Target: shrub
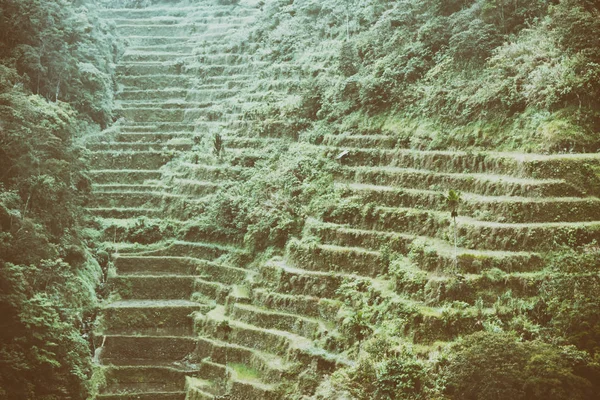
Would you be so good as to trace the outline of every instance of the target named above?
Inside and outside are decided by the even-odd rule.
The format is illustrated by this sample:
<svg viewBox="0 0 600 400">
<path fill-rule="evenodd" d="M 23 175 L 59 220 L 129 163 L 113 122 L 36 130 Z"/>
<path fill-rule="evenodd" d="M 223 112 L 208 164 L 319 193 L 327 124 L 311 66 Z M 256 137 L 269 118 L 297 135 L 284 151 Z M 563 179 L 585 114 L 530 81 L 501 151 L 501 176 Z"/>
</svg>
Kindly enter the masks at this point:
<svg viewBox="0 0 600 400">
<path fill-rule="evenodd" d="M 564 338 L 567 342 L 575 345 L 580 349 L 588 351 L 592 355 L 600 354 L 600 300 L 597 294 L 600 289 L 600 279 L 596 273 L 597 267 L 600 262 L 600 254 L 593 250 L 589 252 L 567 252 L 554 256 L 550 266 L 553 272 L 549 281 L 545 283 L 541 291 L 544 313 L 537 316 L 539 321 L 550 326 L 554 335 Z"/>
<path fill-rule="evenodd" d="M 442 376 L 446 385 L 446 392 L 451 399 L 471 400 L 515 399 L 539 400 L 562 399 L 597 399 L 597 382 L 599 370 L 586 354 L 571 347 L 557 347 L 539 342 L 519 342 L 513 335 L 501 333 L 478 332 L 467 337 L 455 347 L 449 357 L 448 364 L 442 369 Z"/>
<path fill-rule="evenodd" d="M 350 392 L 359 399 L 390 400 L 400 399 L 411 400 L 420 400 L 428 399 L 432 388 L 428 377 L 429 367 L 427 362 L 418 359 L 410 348 L 403 346 L 395 349 L 390 348 L 380 349 L 380 353 L 366 353 L 362 355 L 356 367 L 348 371 Z"/>
<path fill-rule="evenodd" d="M 339 55 L 339 69 L 342 74 L 346 77 L 350 77 L 358 72 L 357 61 L 358 61 L 356 51 L 352 42 L 345 40 L 342 44 Z"/>
</svg>

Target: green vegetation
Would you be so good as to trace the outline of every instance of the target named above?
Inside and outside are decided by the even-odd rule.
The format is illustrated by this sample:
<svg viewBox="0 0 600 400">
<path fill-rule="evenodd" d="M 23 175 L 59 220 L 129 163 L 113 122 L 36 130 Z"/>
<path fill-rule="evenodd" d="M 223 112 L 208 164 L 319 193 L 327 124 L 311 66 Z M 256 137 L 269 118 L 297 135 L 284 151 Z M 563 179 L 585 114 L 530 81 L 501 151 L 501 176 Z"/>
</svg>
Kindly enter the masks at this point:
<svg viewBox="0 0 600 400">
<path fill-rule="evenodd" d="M 450 399 L 503 399 L 507 398 L 524 399 L 587 399 L 597 398 L 598 388 L 598 365 L 591 362 L 589 355 L 572 347 L 557 347 L 539 342 L 521 342 L 509 334 L 477 333 L 466 338 L 456 346 L 446 365 L 442 367 L 442 376 Z"/>
<path fill-rule="evenodd" d="M 189 366 L 198 366 L 198 377 L 187 384 L 200 399 L 209 388 L 220 398 L 355 399 L 600 399 L 599 203 L 600 157 L 567 153 L 600 151 L 600 42 L 600 6 L 588 0 L 523 1 L 491 0 L 292 0 L 181 2 L 154 0 L 100 1 L 115 8 L 105 12 L 131 46 L 119 63 L 119 121 L 113 125 L 114 66 L 122 51 L 107 25 L 97 18 L 94 2 L 59 0 L 9 0 L 0 7 L 0 313 L 0 399 L 92 399 L 101 383 L 111 398 L 133 385 L 131 397 L 150 397 L 159 390 L 183 391 Z M 101 328 L 108 339 L 102 349 L 107 376 L 92 367 L 93 349 L 99 347 L 92 328 Z M 115 291 L 97 327 L 98 297 L 110 289 Z M 85 205 L 98 217 L 97 232 L 86 228 Z M 77 144 L 92 133 L 98 140 L 87 142 L 89 153 Z"/>
<path fill-rule="evenodd" d="M 415 0 L 396 2 L 379 0 L 361 1 L 296 1 L 281 0 L 266 2 L 264 18 L 252 36 L 270 51 L 273 63 L 295 59 L 299 69 L 305 71 L 303 98 L 292 115 L 302 120 L 335 122 L 333 131 L 358 130 L 390 130 L 413 148 L 471 147 L 555 152 L 574 151 L 596 151 L 599 147 L 598 78 L 600 23 L 598 6 L 585 0 L 537 1 L 520 2 L 479 0 L 461 1 Z M 326 49 L 339 48 L 337 55 Z"/>
<path fill-rule="evenodd" d="M 445 202 L 450 211 L 452 218 L 454 222 L 453 226 L 454 238 L 454 254 L 455 264 L 457 261 L 457 257 L 458 235 L 456 223 L 456 218 L 458 215 L 458 207 L 461 200 L 461 193 L 450 189 L 444 199 Z"/>
<path fill-rule="evenodd" d="M 0 399 L 35 399 L 86 398 L 94 389 L 89 382 L 92 372 L 92 330 L 97 302 L 95 288 L 102 278 L 102 267 L 95 261 L 81 232 L 85 216 L 82 207 L 92 187 L 85 173 L 86 166 L 83 149 L 76 144 L 76 140 L 87 133 L 96 132 L 111 121 L 112 93 L 111 65 L 117 50 L 106 27 L 95 17 L 93 5 L 69 1 L 8 0 L 0 4 L 0 199 L 0 313 L 2 317 L 0 336 Z"/>
<path fill-rule="evenodd" d="M 329 199 L 334 195 L 332 174 L 336 167 L 335 163 L 310 147 L 302 143 L 287 145 L 277 145 L 260 150 L 272 155 L 256 162 L 253 168 L 247 170 L 241 180 L 242 184 L 226 185 L 212 194 L 197 216 L 189 221 L 184 229 L 187 235 L 207 234 L 213 237 L 225 237 L 229 240 L 245 243 L 253 251 L 259 252 L 271 247 L 283 249 L 291 235 L 298 235 L 302 230 L 304 221 L 307 216 L 322 212 Z M 236 159 L 226 153 L 227 161 L 235 163 Z"/>
</svg>

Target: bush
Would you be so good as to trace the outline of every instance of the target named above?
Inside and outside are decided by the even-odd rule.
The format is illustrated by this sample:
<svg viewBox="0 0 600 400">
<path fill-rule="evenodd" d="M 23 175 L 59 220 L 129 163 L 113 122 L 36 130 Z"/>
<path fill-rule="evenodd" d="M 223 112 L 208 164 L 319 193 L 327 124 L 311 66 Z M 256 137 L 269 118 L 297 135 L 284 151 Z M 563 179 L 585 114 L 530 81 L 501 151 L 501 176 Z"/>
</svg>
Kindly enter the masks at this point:
<svg viewBox="0 0 600 400">
<path fill-rule="evenodd" d="M 102 276 L 102 270 L 92 259 L 81 234 L 85 215 L 82 207 L 90 190 L 82 149 L 75 145 L 75 139 L 98 127 L 89 121 L 105 126 L 112 119 L 112 64 L 118 51 L 110 39 L 110 32 L 98 19 L 91 4 L 61 0 L 7 0 L 0 4 L 0 123 L 0 313 L 3 319 L 0 334 L 0 398 L 24 400 L 84 399 L 94 392 L 90 380 L 92 372 L 90 343 L 92 339 L 91 325 L 97 304 L 95 289 Z"/>
<path fill-rule="evenodd" d="M 506 0 L 462 0 L 452 1 L 424 0 L 359 2 L 353 5 L 353 13 L 345 13 L 339 2 L 333 0 L 319 3 L 275 1 L 269 2 L 267 17 L 278 24 L 258 23 L 256 35 L 262 37 L 275 60 L 284 61 L 294 58 L 307 73 L 307 81 L 319 77 L 319 107 L 311 110 L 310 115 L 327 122 L 339 121 L 354 113 L 371 116 L 396 112 L 417 124 L 425 120 L 440 126 L 440 132 L 431 135 L 430 146 L 447 147 L 475 146 L 552 152 L 577 151 L 594 151 L 600 148 L 600 115 L 597 111 L 600 91 L 600 44 L 600 13 L 598 5 L 584 0 L 561 0 L 549 3 L 541 0 L 514 1 Z M 339 42 L 340 52 L 334 56 L 322 51 L 323 37 Z M 475 136 L 465 134 L 464 126 L 470 125 L 481 133 Z M 305 115 L 287 115 L 300 121 Z M 543 116 L 543 121 L 531 119 L 532 115 Z M 327 67 L 314 68 L 315 60 Z"/>
<path fill-rule="evenodd" d="M 260 251 L 272 246 L 283 250 L 290 235 L 298 235 L 302 230 L 304 221 L 308 215 L 315 215 L 323 210 L 333 192 L 333 181 L 332 172 L 336 166 L 332 161 L 310 147 L 300 143 L 292 145 L 288 148 L 278 147 L 264 152 L 273 156 L 256 164 L 254 169 L 237 184 L 231 185 L 216 192 L 204 210 L 192 224 L 203 229 L 210 229 L 212 235 L 226 237 L 235 242 L 244 242 L 251 250 Z"/>
<path fill-rule="evenodd" d="M 587 253 L 573 252 L 568 252 L 560 254 L 554 257 L 550 266 L 553 272 L 550 279 L 541 290 L 544 313 L 538 316 L 539 321 L 548 325 L 552 330 L 553 335 L 564 338 L 568 343 L 576 345 L 579 349 L 585 350 L 594 356 L 600 354 L 600 299 L 597 295 L 600 289 L 600 278 L 597 274 L 597 267 L 600 262 L 600 254 L 593 250 Z"/>
<path fill-rule="evenodd" d="M 430 367 L 426 361 L 419 360 L 410 348 L 403 346 L 393 348 L 391 342 L 382 342 L 375 337 L 369 342 L 376 346 L 371 348 L 373 352 L 362 354 L 356 366 L 346 371 L 346 382 L 343 387 L 357 399 L 390 400 L 420 400 L 429 399 L 433 390 L 428 374 Z"/>
<path fill-rule="evenodd" d="M 0 17 L 0 29 L 5 33 L 0 40 L 0 55 L 6 65 L 14 66 L 20 75 L 25 77 L 24 83 L 30 91 L 53 101 L 61 100 L 69 103 L 85 116 L 104 127 L 112 120 L 113 92 L 113 66 L 118 53 L 118 47 L 114 45 L 114 38 L 108 27 L 100 21 L 89 4 L 81 4 L 77 6 L 65 0 L 42 1 L 38 0 L 7 0 L 2 3 Z"/>
<path fill-rule="evenodd" d="M 537 400 L 598 399 L 599 370 L 586 353 L 579 351 L 572 347 L 557 347 L 539 342 L 519 342 L 513 335 L 503 333 L 478 332 L 467 337 L 455 347 L 449 357 L 448 364 L 443 367 L 441 376 L 446 386 L 446 392 L 451 399 L 471 400 L 518 399 Z"/>
</svg>

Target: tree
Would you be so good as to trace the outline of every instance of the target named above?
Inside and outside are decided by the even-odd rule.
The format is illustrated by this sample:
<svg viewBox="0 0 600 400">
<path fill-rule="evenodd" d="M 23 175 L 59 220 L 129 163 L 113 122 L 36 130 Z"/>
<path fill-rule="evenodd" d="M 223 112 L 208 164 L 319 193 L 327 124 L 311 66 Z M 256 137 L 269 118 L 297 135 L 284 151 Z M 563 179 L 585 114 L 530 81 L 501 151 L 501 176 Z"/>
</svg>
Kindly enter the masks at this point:
<svg viewBox="0 0 600 400">
<path fill-rule="evenodd" d="M 339 58 L 339 70 L 345 77 L 349 77 L 356 74 L 358 71 L 357 65 L 356 67 L 358 56 L 357 58 L 356 50 L 352 42 L 347 40 L 342 43 L 340 51 Z"/>
<path fill-rule="evenodd" d="M 215 133 L 213 137 L 213 151 L 214 155 L 218 158 L 221 158 L 223 153 L 224 147 L 224 142 L 222 137 L 220 133 Z"/>
<path fill-rule="evenodd" d="M 454 353 L 450 355 L 448 363 L 442 370 L 441 379 L 446 383 L 446 392 L 452 400 L 501 400 L 505 399 L 526 400 L 587 400 L 598 399 L 597 390 L 594 386 L 600 377 L 597 367 L 586 353 L 578 350 L 571 346 L 559 347 L 540 342 L 521 342 L 513 335 L 506 333 L 479 332 L 467 337 L 453 348 Z"/>
<path fill-rule="evenodd" d="M 447 195 L 443 196 L 446 203 L 446 205 L 449 209 L 453 220 L 454 232 L 454 262 L 456 268 L 457 262 L 457 227 L 456 218 L 458 215 L 458 207 L 462 199 L 460 192 L 450 189 Z"/>
</svg>

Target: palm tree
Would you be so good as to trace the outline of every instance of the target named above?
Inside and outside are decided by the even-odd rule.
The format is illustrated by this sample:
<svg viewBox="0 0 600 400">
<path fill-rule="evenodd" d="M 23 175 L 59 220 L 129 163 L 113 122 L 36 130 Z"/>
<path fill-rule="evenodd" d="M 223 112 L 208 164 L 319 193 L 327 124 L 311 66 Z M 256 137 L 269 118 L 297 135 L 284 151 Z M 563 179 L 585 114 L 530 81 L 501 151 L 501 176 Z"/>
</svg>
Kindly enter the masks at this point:
<svg viewBox="0 0 600 400">
<path fill-rule="evenodd" d="M 456 218 L 458 215 L 458 207 L 461 200 L 462 200 L 460 192 L 450 189 L 447 195 L 443 196 L 447 206 L 451 213 L 451 217 L 453 218 L 454 226 L 454 260 L 455 268 L 457 265 L 457 227 Z"/>
</svg>

